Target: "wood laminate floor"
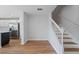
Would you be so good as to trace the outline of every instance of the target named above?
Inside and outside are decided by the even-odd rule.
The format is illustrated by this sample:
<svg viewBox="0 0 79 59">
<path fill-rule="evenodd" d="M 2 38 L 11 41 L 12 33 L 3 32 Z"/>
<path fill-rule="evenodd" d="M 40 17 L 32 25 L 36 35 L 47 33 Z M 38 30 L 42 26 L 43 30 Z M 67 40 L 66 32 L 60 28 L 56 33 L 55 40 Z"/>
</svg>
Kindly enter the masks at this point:
<svg viewBox="0 0 79 59">
<path fill-rule="evenodd" d="M 25 45 L 21 45 L 19 41 L 20 40 L 10 40 L 10 43 L 2 48 L 0 48 L 0 54 L 54 54 L 55 52 L 51 46 L 48 41 L 39 41 L 29 40 Z"/>
</svg>

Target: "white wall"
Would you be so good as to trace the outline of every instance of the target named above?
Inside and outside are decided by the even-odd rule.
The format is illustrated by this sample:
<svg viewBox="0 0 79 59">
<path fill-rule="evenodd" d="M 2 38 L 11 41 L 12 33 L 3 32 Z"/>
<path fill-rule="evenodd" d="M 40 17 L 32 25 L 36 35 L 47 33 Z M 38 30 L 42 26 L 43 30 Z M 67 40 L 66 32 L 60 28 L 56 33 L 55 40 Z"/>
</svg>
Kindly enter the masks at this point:
<svg viewBox="0 0 79 59">
<path fill-rule="evenodd" d="M 24 12 L 24 43 L 26 43 L 28 41 L 29 37 L 29 29 L 28 31 L 29 27 L 29 21 L 28 23 L 29 19 L 29 15 L 28 14 Z"/>
<path fill-rule="evenodd" d="M 47 40 L 48 38 L 48 19 L 49 21 L 48 15 L 40 14 L 36 14 L 34 15 L 30 15 L 29 20 L 29 38 L 32 39 L 40 39 Z"/>
<path fill-rule="evenodd" d="M 61 27 L 62 25 L 65 29 L 65 30 L 69 32 L 72 37 L 72 39 L 73 37 L 75 41 L 79 43 L 79 6 L 75 6 L 71 5 L 73 6 L 65 6 L 61 11 L 58 16 L 59 17 L 60 25 Z"/>
<path fill-rule="evenodd" d="M 8 17 L 6 18 L 11 17 L 20 17 L 21 13 L 21 9 L 20 11 L 16 6 L 8 6 L 4 5 L 6 6 L 0 6 L 0 17 Z"/>
</svg>

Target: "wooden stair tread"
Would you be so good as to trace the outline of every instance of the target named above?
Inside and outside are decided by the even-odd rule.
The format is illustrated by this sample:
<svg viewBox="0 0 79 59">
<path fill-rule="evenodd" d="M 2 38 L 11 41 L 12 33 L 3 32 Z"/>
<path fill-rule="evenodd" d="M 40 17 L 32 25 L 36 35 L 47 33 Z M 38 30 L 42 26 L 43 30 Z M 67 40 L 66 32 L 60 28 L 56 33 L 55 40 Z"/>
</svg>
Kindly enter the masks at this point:
<svg viewBox="0 0 79 59">
<path fill-rule="evenodd" d="M 63 37 L 63 39 L 71 39 L 73 38 L 67 37 Z M 60 39 L 60 38 L 61 37 L 57 38 Z"/>
<path fill-rule="evenodd" d="M 62 42 L 65 44 L 76 44 L 78 43 L 70 42 Z"/>
<path fill-rule="evenodd" d="M 63 37 L 63 39 L 71 39 L 73 38 L 67 37 Z"/>
<path fill-rule="evenodd" d="M 75 51 L 79 51 L 79 48 L 64 48 L 64 51 L 72 51 L 70 52 Z"/>
</svg>

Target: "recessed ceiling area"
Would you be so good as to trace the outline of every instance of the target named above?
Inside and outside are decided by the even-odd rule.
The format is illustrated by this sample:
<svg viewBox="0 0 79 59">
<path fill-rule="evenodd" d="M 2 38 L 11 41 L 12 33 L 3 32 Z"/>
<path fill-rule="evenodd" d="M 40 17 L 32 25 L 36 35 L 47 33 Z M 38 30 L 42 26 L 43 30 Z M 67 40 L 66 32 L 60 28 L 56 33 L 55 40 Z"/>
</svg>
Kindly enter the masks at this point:
<svg viewBox="0 0 79 59">
<path fill-rule="evenodd" d="M 25 6 L 19 6 L 18 8 L 22 9 L 26 12 L 30 14 L 47 14 L 53 11 L 53 9 L 57 6 L 55 5 L 27 5 Z"/>
<path fill-rule="evenodd" d="M 53 9 L 57 6 L 55 5 L 1 5 L 0 8 L 0 10 L 8 11 L 11 10 L 21 10 L 29 14 L 47 14 L 53 11 Z"/>
</svg>

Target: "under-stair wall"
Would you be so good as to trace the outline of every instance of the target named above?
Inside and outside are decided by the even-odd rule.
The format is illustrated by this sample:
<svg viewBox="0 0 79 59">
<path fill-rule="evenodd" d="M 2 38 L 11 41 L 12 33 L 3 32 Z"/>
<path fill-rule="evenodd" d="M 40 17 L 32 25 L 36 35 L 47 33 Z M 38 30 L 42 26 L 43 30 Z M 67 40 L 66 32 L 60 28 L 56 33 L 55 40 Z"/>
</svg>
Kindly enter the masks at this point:
<svg viewBox="0 0 79 59">
<path fill-rule="evenodd" d="M 60 24 L 59 20 L 58 15 L 65 6 L 66 5 L 58 5 L 54 10 L 52 13 L 52 17 L 55 22 L 59 25 Z"/>
<path fill-rule="evenodd" d="M 58 39 L 54 30 L 54 28 L 50 20 L 49 22 L 49 40 L 48 40 L 52 47 L 53 47 L 57 54 L 62 54 L 63 52 L 62 53 L 63 49 L 63 48 Z"/>
</svg>

